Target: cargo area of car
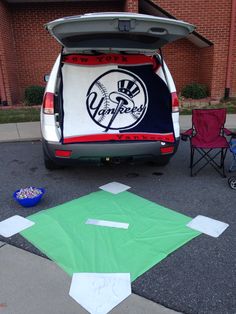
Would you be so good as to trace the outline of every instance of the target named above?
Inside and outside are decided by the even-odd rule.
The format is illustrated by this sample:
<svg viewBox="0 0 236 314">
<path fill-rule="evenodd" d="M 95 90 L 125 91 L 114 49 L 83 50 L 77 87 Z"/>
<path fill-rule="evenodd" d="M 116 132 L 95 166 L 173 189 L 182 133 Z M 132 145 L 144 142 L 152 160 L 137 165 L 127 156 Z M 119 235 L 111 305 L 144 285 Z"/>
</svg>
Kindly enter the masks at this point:
<svg viewBox="0 0 236 314">
<path fill-rule="evenodd" d="M 166 163 L 175 152 L 177 148 L 180 134 L 179 121 L 179 104 L 174 81 L 161 53 L 158 55 L 164 45 L 187 36 L 194 30 L 194 26 L 183 21 L 142 14 L 123 12 L 100 12 L 60 18 L 47 23 L 45 27 L 50 34 L 61 46 L 61 53 L 58 57 L 52 69 L 45 92 L 41 113 L 41 125 L 44 159 L 46 169 L 52 169 L 59 164 L 72 161 L 91 158 L 142 157 L 147 156 Z"/>
<path fill-rule="evenodd" d="M 161 65 L 157 58 L 152 57 L 140 54 L 110 53 L 106 54 L 70 54 L 62 56 L 61 65 L 62 93 L 63 121 L 62 124 L 62 140 L 63 144 L 94 142 L 113 141 L 155 141 L 174 142 L 174 138 L 173 125 L 171 113 L 171 94 L 166 84 L 160 76 L 156 73 Z"/>
</svg>

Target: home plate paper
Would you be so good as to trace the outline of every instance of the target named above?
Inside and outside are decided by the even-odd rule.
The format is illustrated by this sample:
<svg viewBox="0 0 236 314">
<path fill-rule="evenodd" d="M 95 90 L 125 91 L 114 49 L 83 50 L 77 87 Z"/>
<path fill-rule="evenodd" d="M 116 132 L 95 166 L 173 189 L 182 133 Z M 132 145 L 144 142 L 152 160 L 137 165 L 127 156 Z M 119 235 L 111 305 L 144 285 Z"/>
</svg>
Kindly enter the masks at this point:
<svg viewBox="0 0 236 314">
<path fill-rule="evenodd" d="M 130 274 L 122 273 L 77 273 L 73 275 L 69 295 L 83 307 L 92 314 L 105 314 L 112 310 L 113 308 L 125 299 L 131 294 L 131 289 Z"/>
<path fill-rule="evenodd" d="M 29 220 L 18 215 L 14 215 L 16 216 L 13 216 L 0 222 L 0 235 L 4 236 L 5 237 L 10 237 L 30 227 L 35 224 L 35 223 Z"/>
<path fill-rule="evenodd" d="M 154 203 L 127 191 L 117 194 L 113 194 L 103 191 L 98 191 L 47 210 L 42 211 L 28 217 L 36 224 L 21 234 L 61 267 L 71 276 L 75 273 L 130 273 L 132 281 L 180 247 L 201 233 L 187 227 L 186 224 L 193 219 Z M 86 224 L 87 219 L 92 219 L 130 224 L 128 229 L 116 228 Z"/>
<path fill-rule="evenodd" d="M 129 189 L 130 189 L 130 187 L 126 185 L 116 182 L 112 182 L 110 183 L 109 183 L 99 187 L 99 188 L 103 190 L 111 193 L 116 194 L 123 192 Z"/>
<path fill-rule="evenodd" d="M 196 217 L 191 221 L 187 224 L 188 227 L 198 231 L 206 234 L 213 237 L 219 237 L 226 229 L 229 225 L 226 223 L 207 217 L 205 216 L 199 215 Z"/>
</svg>

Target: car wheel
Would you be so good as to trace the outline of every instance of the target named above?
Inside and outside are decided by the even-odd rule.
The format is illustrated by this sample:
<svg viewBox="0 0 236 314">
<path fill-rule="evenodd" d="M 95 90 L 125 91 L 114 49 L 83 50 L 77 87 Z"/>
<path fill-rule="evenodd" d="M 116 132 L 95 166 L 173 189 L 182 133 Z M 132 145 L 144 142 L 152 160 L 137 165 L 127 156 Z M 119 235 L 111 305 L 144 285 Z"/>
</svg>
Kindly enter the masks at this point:
<svg viewBox="0 0 236 314">
<path fill-rule="evenodd" d="M 236 190 L 236 177 L 233 177 L 229 178 L 228 182 L 230 187 L 231 188 L 235 190 Z"/>
<path fill-rule="evenodd" d="M 169 163 L 170 159 L 170 157 L 168 156 L 158 156 L 160 157 L 156 157 L 151 163 L 151 165 L 159 167 L 158 166 L 162 167 L 160 166 L 165 166 Z"/>
<path fill-rule="evenodd" d="M 48 159 L 44 159 L 44 164 L 46 169 L 51 170 L 60 169 L 61 167 L 54 163 L 52 160 Z"/>
<path fill-rule="evenodd" d="M 51 170 L 59 169 L 63 168 L 63 167 L 57 164 L 52 160 L 50 159 L 44 149 L 43 147 L 43 151 L 44 163 L 46 169 Z"/>
</svg>

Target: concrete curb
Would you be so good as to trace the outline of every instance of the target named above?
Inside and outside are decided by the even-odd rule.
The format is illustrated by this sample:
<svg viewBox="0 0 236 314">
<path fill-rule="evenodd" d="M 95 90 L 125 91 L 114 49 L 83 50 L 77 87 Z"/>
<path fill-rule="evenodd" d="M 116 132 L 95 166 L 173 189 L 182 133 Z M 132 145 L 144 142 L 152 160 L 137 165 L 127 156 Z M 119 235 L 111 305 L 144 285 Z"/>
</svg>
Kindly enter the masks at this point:
<svg viewBox="0 0 236 314">
<path fill-rule="evenodd" d="M 29 122 L 25 123 L 18 123 L 0 124 L 0 142 L 6 142 L 25 141 L 38 140 L 41 138 L 40 123 L 41 122 Z"/>
<path fill-rule="evenodd" d="M 0 124 L 0 142 L 5 142 L 26 141 L 36 141 L 41 139 L 40 122 L 28 122 L 26 123 L 18 123 Z M 180 127 L 181 131 L 187 130 L 187 129 L 191 128 L 192 124 L 191 120 L 193 116 L 189 115 L 180 115 Z M 225 127 L 231 130 L 234 131 L 236 130 L 236 114 L 228 114 L 227 116 L 226 123 Z"/>
<path fill-rule="evenodd" d="M 76 302 L 69 296 L 71 277 L 69 276 L 53 262 L 49 260 L 10 245 L 0 242 L 0 252 L 1 256 L 0 263 L 0 275 L 2 287 L 0 293 L 0 312 L 4 314 L 10 314 L 14 313 L 21 314 L 48 314 L 55 313 L 59 314 L 72 313 L 84 314 L 88 313 Z M 137 295 L 132 294 L 109 313 L 114 314 L 134 314 L 132 313 L 140 314 L 149 313 L 158 314 L 176 314 L 178 313 Z"/>
</svg>

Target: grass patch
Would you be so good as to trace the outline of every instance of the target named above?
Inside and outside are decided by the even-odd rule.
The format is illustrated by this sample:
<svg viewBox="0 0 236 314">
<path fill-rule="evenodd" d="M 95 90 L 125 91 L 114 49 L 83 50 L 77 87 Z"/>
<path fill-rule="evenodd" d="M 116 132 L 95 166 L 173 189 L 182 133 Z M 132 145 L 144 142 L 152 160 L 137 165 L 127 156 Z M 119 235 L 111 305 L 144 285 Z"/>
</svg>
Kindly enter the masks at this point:
<svg viewBox="0 0 236 314">
<path fill-rule="evenodd" d="M 0 109 L 0 124 L 8 123 L 29 122 L 40 121 L 40 107 L 22 107 L 20 108 L 5 108 Z M 228 114 L 236 114 L 236 99 L 228 101 L 224 101 L 217 104 L 210 104 L 206 102 L 200 102 L 202 101 L 196 102 L 180 101 L 180 115 L 192 115 L 192 109 L 226 108 Z"/>
<path fill-rule="evenodd" d="M 181 103 L 180 108 L 180 114 L 183 115 L 191 115 L 192 113 L 192 109 L 209 109 L 226 108 L 228 114 L 236 114 L 236 100 L 224 101 L 220 102 L 216 104 L 212 104 L 205 102 L 189 102 L 189 104 L 187 100 L 186 101 Z"/>
<path fill-rule="evenodd" d="M 9 123 L 28 122 L 40 121 L 40 108 L 36 108 L 28 107 L 29 108 L 10 109 L 1 109 L 0 112 L 0 124 Z"/>
</svg>

